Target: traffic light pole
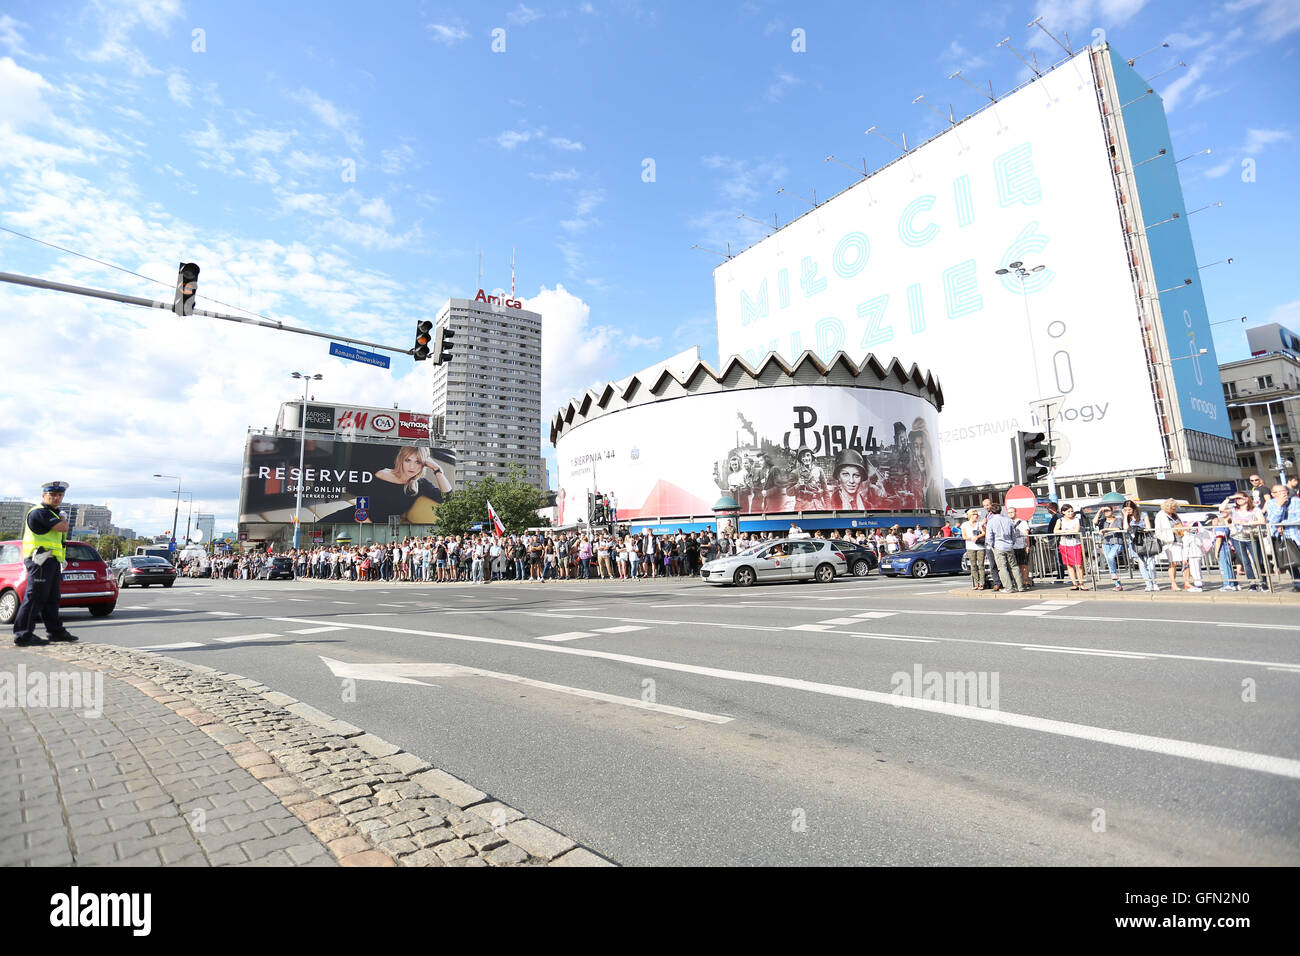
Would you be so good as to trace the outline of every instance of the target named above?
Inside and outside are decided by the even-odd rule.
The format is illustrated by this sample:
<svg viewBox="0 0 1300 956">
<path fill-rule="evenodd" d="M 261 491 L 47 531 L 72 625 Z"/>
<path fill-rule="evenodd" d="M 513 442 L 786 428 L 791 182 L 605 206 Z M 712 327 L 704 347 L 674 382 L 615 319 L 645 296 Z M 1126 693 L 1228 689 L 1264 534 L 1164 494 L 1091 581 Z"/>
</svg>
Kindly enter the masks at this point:
<svg viewBox="0 0 1300 956">
<path fill-rule="evenodd" d="M 161 310 L 174 313 L 174 303 L 159 301 L 102 290 L 56 282 L 49 280 L 4 272 L 0 272 L 0 281 L 30 287 L 85 296 Z M 194 309 L 192 315 L 240 323 L 359 345 L 400 354 L 411 354 L 412 350 L 393 347 L 339 335 L 286 325 L 280 322 Z"/>
</svg>

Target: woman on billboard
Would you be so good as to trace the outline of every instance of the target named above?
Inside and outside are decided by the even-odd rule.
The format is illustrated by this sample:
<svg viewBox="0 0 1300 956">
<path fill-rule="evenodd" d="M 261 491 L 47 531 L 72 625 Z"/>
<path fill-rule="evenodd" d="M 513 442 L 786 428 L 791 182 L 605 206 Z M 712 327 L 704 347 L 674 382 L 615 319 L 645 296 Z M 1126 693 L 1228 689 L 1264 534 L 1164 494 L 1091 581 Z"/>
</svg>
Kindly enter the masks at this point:
<svg viewBox="0 0 1300 956">
<path fill-rule="evenodd" d="M 373 523 L 376 518 L 382 521 L 393 515 L 399 515 L 407 522 L 415 524 L 431 524 L 435 519 L 436 507 L 451 490 L 450 484 L 439 464 L 432 458 L 428 449 L 416 446 L 402 446 L 398 450 L 392 467 L 375 472 L 375 482 L 366 489 L 370 499 L 370 516 L 365 523 Z M 320 519 L 324 522 L 351 520 L 355 507 L 350 505 L 340 511 Z M 423 476 L 430 469 L 433 473 L 436 485 Z"/>
</svg>

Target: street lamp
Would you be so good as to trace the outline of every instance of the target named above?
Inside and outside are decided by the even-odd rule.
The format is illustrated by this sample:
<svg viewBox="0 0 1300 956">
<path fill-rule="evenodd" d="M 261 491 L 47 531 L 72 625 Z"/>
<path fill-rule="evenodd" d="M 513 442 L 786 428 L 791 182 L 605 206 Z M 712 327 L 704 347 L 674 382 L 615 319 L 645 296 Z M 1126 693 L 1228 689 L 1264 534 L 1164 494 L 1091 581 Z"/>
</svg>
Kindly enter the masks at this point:
<svg viewBox="0 0 1300 956">
<path fill-rule="evenodd" d="M 188 498 L 189 510 L 187 516 L 187 530 L 184 542 L 187 547 L 191 541 L 189 541 L 193 514 L 193 507 L 194 497 L 193 493 L 183 493 Z"/>
<path fill-rule="evenodd" d="M 1034 274 L 1043 271 L 1046 267 L 1042 264 L 1028 267 L 1021 261 L 1012 261 L 1008 267 L 995 270 L 995 275 L 1002 276 L 1014 274 L 1020 281 L 1031 352 L 1031 361 L 1034 369 L 1036 392 L 1040 402 L 1043 398 L 1036 349 L 1028 304 L 1027 292 L 1025 288 L 1025 280 Z M 1051 500 L 1057 499 L 1054 475 L 1055 465 L 1054 456 L 1050 462 L 1047 477 Z M 1052 447 L 1052 415 L 1046 415 L 1048 447 Z"/>
<path fill-rule="evenodd" d="M 176 479 L 178 483 L 176 493 L 176 503 L 174 511 L 174 517 L 171 532 L 171 541 L 174 548 L 178 521 L 179 501 L 181 494 L 181 480 L 180 476 L 175 476 L 159 474 L 154 474 L 153 477 L 158 478 L 172 478 Z"/>
<path fill-rule="evenodd" d="M 309 383 L 314 380 L 319 382 L 323 377 L 320 373 L 312 374 L 296 371 L 291 373 L 291 377 L 295 379 L 302 379 L 304 384 L 303 400 L 300 409 L 301 426 L 300 435 L 300 459 L 297 486 L 294 523 L 293 548 L 295 552 L 299 547 L 300 526 L 301 522 L 300 517 L 305 456 L 305 433 L 307 417 L 307 404 Z"/>
</svg>

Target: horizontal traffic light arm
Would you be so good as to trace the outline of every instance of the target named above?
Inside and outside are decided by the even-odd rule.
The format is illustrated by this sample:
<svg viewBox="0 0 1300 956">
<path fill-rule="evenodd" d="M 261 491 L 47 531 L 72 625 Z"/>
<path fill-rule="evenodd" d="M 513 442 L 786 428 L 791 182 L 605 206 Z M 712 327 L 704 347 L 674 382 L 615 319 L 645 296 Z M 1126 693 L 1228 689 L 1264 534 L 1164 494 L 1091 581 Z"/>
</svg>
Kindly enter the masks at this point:
<svg viewBox="0 0 1300 956">
<path fill-rule="evenodd" d="M 4 272 L 0 272 L 0 282 L 4 282 L 52 291 L 62 292 L 157 309 L 173 313 L 174 302 L 165 302 L 57 282 L 49 280 Z M 280 322 L 195 309 L 193 315 L 240 323 L 359 345 L 400 354 L 411 354 L 411 349 L 394 347 L 339 335 L 286 325 Z"/>
</svg>

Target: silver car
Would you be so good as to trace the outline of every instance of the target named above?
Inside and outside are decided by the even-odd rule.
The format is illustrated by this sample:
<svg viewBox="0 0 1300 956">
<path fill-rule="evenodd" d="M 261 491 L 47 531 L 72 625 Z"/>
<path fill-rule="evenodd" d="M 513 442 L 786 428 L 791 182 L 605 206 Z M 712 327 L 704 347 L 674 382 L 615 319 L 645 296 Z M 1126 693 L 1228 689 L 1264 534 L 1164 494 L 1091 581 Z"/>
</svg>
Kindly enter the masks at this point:
<svg viewBox="0 0 1300 956">
<path fill-rule="evenodd" d="M 707 563 L 701 569 L 701 579 L 710 584 L 733 584 L 744 587 L 759 581 L 815 580 L 820 583 L 830 583 L 836 576 L 849 573 L 846 558 L 831 542 L 820 539 L 786 539 L 762 544 L 735 555 L 726 556 Z"/>
</svg>

